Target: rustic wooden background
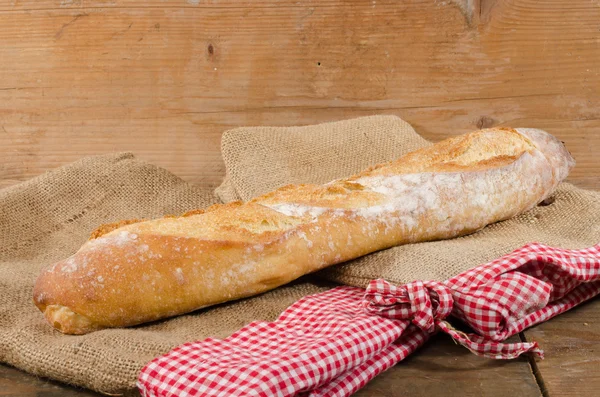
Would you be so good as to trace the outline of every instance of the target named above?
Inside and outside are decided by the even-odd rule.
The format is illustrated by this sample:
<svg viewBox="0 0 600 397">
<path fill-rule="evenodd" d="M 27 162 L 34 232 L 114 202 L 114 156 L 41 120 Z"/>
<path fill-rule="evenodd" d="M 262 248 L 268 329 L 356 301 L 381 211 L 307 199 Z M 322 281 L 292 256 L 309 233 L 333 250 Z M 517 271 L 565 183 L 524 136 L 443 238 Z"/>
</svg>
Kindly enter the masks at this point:
<svg viewBox="0 0 600 397">
<path fill-rule="evenodd" d="M 595 156 L 600 140 L 600 0 L 408 0 L 324 0 L 314 1 L 270 0 L 102 0 L 0 0 L 0 187 L 9 186 L 84 156 L 115 151 L 132 151 L 139 157 L 162 166 L 189 181 L 214 187 L 225 175 L 219 149 L 221 132 L 241 125 L 301 125 L 371 114 L 396 114 L 408 121 L 425 137 L 434 140 L 488 126 L 501 125 L 542 127 L 564 140 L 579 163 L 568 180 L 581 186 L 600 190 L 600 158 Z M 523 361 L 497 362 L 474 357 L 442 336 L 413 357 L 377 379 L 360 395 L 373 396 L 452 394 L 471 396 L 560 396 L 597 395 L 600 387 L 600 301 L 596 300 L 520 335 L 520 339 L 537 339 L 546 350 L 548 359 L 538 363 Z M 0 365 L 0 395 L 90 395 L 30 377 Z"/>
<path fill-rule="evenodd" d="M 0 187 L 10 185 L 87 155 L 117 151 L 132 151 L 142 158 L 162 166 L 189 181 L 200 184 L 216 185 L 224 174 L 219 148 L 222 131 L 241 125 L 300 125 L 378 113 L 397 114 L 412 124 L 419 133 L 434 140 L 486 126 L 499 125 L 541 127 L 565 141 L 579 163 L 570 180 L 581 186 L 594 187 L 599 183 L 600 165 L 593 152 L 600 144 L 600 30 L 600 4 L 598 0 L 506 0 L 315 1 L 201 0 L 94 1 L 88 0 L 4 0 L 0 2 Z"/>
</svg>

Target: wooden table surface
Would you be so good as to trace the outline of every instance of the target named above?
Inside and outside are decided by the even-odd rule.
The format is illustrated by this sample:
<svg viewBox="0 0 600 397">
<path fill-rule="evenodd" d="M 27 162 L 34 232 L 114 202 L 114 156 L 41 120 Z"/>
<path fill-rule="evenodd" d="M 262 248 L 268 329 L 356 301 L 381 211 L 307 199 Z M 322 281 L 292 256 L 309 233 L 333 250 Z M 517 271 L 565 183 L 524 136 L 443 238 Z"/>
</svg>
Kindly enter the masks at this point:
<svg viewBox="0 0 600 397">
<path fill-rule="evenodd" d="M 449 0 L 445 1 L 339 0 L 300 1 L 292 0 L 131 0 L 109 1 L 77 0 L 13 0 L 0 2 L 0 187 L 9 186 L 85 156 L 116 151 L 131 151 L 143 159 L 162 166 L 192 183 L 215 186 L 225 175 L 219 147 L 221 132 L 241 125 L 302 125 L 372 114 L 395 114 L 410 122 L 420 134 L 433 141 L 478 128 L 499 125 L 540 127 L 563 139 L 579 164 L 568 180 L 580 186 L 600 190 L 600 160 L 595 154 L 600 142 L 600 2 L 594 0 Z M 519 338 L 539 341 L 548 358 L 538 362 L 520 360 L 501 362 L 478 358 L 440 334 L 413 356 L 371 382 L 358 396 L 440 395 L 493 396 L 600 396 L 600 300 L 595 300 L 521 334 Z M 90 396 L 94 394 L 30 376 L 0 364 L 0 396 Z"/>
</svg>

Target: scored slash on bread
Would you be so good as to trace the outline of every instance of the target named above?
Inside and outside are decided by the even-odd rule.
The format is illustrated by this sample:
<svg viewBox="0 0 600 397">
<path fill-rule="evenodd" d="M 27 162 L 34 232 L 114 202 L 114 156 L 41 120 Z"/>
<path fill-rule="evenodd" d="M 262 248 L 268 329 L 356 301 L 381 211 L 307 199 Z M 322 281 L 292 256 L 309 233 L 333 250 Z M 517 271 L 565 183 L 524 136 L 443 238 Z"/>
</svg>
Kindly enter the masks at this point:
<svg viewBox="0 0 600 397">
<path fill-rule="evenodd" d="M 532 129 L 493 128 L 455 137 L 406 155 L 397 160 L 370 168 L 354 176 L 321 185 L 288 185 L 250 201 L 218 205 L 179 216 L 146 221 L 132 220 L 101 226 L 75 255 L 49 267 L 39 276 L 34 289 L 34 302 L 52 326 L 67 334 L 81 334 L 104 328 L 129 326 L 186 313 L 208 306 L 261 293 L 291 281 L 307 273 L 395 245 L 455 237 L 471 233 L 491 223 L 507 219 L 531 208 L 547 197 L 568 174 L 575 163 L 562 143 L 544 131 Z"/>
</svg>

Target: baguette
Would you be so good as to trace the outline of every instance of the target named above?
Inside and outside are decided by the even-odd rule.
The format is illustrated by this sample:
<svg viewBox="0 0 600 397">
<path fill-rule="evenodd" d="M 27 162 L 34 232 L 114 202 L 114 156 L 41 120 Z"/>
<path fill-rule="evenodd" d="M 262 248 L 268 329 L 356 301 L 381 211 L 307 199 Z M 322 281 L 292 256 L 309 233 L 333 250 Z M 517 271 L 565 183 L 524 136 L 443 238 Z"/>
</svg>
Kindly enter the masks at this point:
<svg viewBox="0 0 600 397">
<path fill-rule="evenodd" d="M 208 306 L 261 293 L 289 282 L 305 274 L 379 250 L 401 244 L 451 238 L 471 233 L 491 223 L 507 219 L 528 210 L 546 198 L 569 173 L 575 162 L 562 143 L 546 132 L 534 129 L 492 128 L 448 139 L 426 148 L 410 153 L 395 161 L 373 167 L 357 175 L 322 185 L 288 185 L 245 203 L 238 202 L 214 206 L 175 217 L 144 221 L 129 221 L 100 227 L 75 255 L 46 268 L 36 281 L 33 293 L 34 302 L 50 324 L 64 334 L 82 334 L 107 327 L 125 327 L 186 313 Z"/>
</svg>

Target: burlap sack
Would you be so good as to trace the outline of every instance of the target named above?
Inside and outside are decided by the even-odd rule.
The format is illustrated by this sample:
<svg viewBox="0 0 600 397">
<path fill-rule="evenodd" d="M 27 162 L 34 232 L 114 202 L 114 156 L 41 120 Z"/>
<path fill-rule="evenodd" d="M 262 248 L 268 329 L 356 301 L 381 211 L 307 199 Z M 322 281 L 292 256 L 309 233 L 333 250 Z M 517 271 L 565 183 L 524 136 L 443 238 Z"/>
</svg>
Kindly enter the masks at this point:
<svg viewBox="0 0 600 397">
<path fill-rule="evenodd" d="M 271 320 L 300 297 L 329 288 L 333 285 L 303 280 L 257 297 L 203 310 L 173 319 L 128 329 L 104 330 L 81 336 L 65 336 L 49 327 L 33 304 L 31 291 L 35 279 L 43 267 L 76 251 L 94 228 L 103 223 L 130 218 L 152 218 L 204 207 L 218 201 L 209 190 L 191 186 L 164 170 L 137 160 L 130 154 L 118 154 L 85 159 L 0 192 L 0 360 L 32 373 L 111 394 L 133 394 L 138 371 L 151 359 L 182 343 L 211 336 L 223 338 L 252 320 Z M 229 175 L 217 192 L 222 200 L 247 199 L 288 183 L 313 182 L 321 183 L 354 173 L 372 164 L 387 161 L 428 143 L 398 118 L 386 116 L 366 118 L 316 126 L 283 128 L 244 128 L 230 131 L 223 136 L 223 153 Z M 516 219 L 493 225 L 474 235 L 453 240 L 409 245 L 379 252 L 318 273 L 322 277 L 353 285 L 363 285 L 372 278 L 383 277 L 397 283 L 420 279 L 443 279 L 502 254 L 527 241 L 536 240 L 555 245 L 576 248 L 600 242 L 600 194 L 579 189 L 564 183 L 555 196 L 556 202 L 544 207 L 539 207 Z"/>
<path fill-rule="evenodd" d="M 81 336 L 66 336 L 52 329 L 32 302 L 32 288 L 35 279 L 44 266 L 70 255 L 80 247 L 94 228 L 103 223 L 130 218 L 153 218 L 204 207 L 217 201 L 209 189 L 200 189 L 190 185 L 164 170 L 137 160 L 130 154 L 119 154 L 84 159 L 19 185 L 0 191 L 0 360 L 34 374 L 112 394 L 135 394 L 135 381 L 140 370 L 148 361 L 180 344 L 212 336 L 225 337 L 253 320 L 273 320 L 288 306 L 303 296 L 326 289 L 331 286 L 301 281 L 257 297 L 203 310 L 169 320 L 133 328 L 104 330 Z"/>
<path fill-rule="evenodd" d="M 287 184 L 308 183 L 325 183 L 337 178 L 351 175 L 372 165 L 387 161 L 424 146 L 430 143 L 417 134 L 409 124 L 395 116 L 371 116 L 356 119 L 299 127 L 244 127 L 227 131 L 223 134 L 221 149 L 226 168 L 226 176 L 223 182 L 214 192 L 224 202 L 239 200 L 245 201 Z"/>
<path fill-rule="evenodd" d="M 322 183 L 356 173 L 371 165 L 392 160 L 408 152 L 431 144 L 418 135 L 407 123 L 394 116 L 376 116 L 310 126 L 277 128 L 259 127 L 238 128 L 224 133 L 222 151 L 227 174 L 223 183 L 215 192 L 223 201 L 247 200 L 288 183 Z M 449 240 L 406 245 L 385 250 L 318 272 L 319 276 L 332 281 L 363 287 L 372 279 L 381 277 L 398 284 L 418 280 L 444 280 L 473 267 L 501 256 L 529 242 L 535 241 L 563 248 L 581 248 L 600 243 L 600 193 L 577 188 L 564 182 L 553 196 L 554 202 L 545 206 L 539 206 L 516 218 L 489 226 L 478 232 L 465 237 Z"/>
</svg>

